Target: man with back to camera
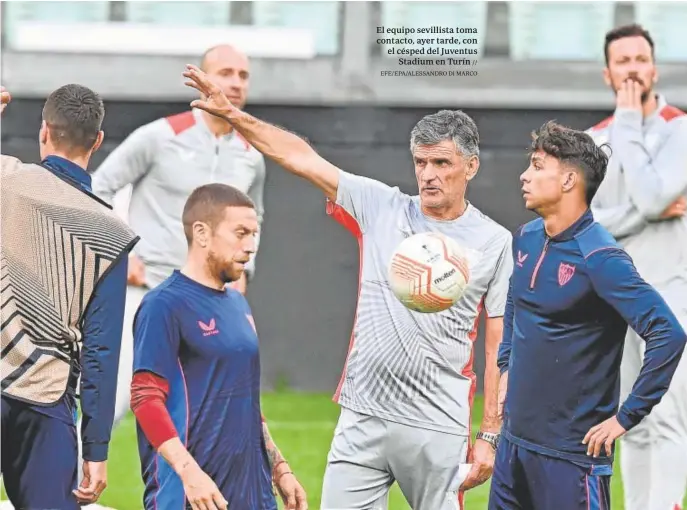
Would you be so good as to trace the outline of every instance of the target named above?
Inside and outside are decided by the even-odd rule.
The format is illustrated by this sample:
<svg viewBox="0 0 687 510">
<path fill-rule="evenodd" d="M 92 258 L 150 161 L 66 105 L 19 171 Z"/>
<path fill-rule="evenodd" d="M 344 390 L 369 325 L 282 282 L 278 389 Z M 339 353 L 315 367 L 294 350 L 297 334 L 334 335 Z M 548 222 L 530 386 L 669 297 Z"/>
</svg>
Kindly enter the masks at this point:
<svg viewBox="0 0 687 510">
<path fill-rule="evenodd" d="M 129 410 L 129 390 L 132 374 L 132 323 L 137 308 L 146 292 L 160 284 L 169 275 L 184 264 L 187 250 L 181 219 L 184 204 L 195 187 L 214 182 L 229 184 L 249 194 L 255 204 L 260 224 L 264 214 L 263 197 L 265 169 L 263 156 L 248 144 L 228 123 L 197 109 L 153 121 L 137 129 L 105 159 L 93 176 L 93 190 L 106 202 L 113 203 L 116 193 L 131 185 L 132 191 L 127 213 L 129 224 L 143 237 L 129 261 L 129 282 L 115 416 L 115 424 L 122 420 Z M 207 50 L 201 60 L 201 67 L 219 84 L 226 95 L 243 107 L 247 97 L 250 70 L 247 56 L 228 45 L 218 45 Z M 255 260 L 253 255 L 245 273 L 234 286 L 245 293 L 247 282 L 254 274 Z"/>
<path fill-rule="evenodd" d="M 654 56 L 654 43 L 649 33 L 636 24 L 612 29 L 606 36 L 604 48 L 606 59 L 604 79 L 616 96 L 615 114 L 587 131 L 598 144 L 609 143 L 613 151 L 605 180 L 592 202 L 593 215 L 616 239 L 632 258 L 640 274 L 659 291 L 683 325 L 687 327 L 687 221 L 685 213 L 687 190 L 687 114 L 672 106 L 654 90 L 658 77 Z M 687 488 L 687 361 L 683 357 L 666 395 L 645 420 L 622 438 L 621 462 L 626 510 L 673 510 L 681 507 Z M 630 328 L 627 334 L 621 370 L 621 398 L 629 394 L 642 365 L 645 341 Z"/>
<path fill-rule="evenodd" d="M 334 436 L 323 483 L 322 509 L 385 509 L 390 486 L 397 481 L 410 505 L 417 509 L 453 509 L 462 504 L 462 492 L 485 482 L 491 473 L 500 424 L 497 414 L 498 378 L 496 355 L 502 332 L 508 278 L 512 272 L 511 234 L 465 200 L 466 186 L 479 170 L 478 132 L 473 120 L 461 111 L 443 111 L 422 118 L 411 134 L 411 146 L 420 196 L 411 197 L 378 181 L 344 172 L 321 157 L 302 138 L 252 117 L 231 104 L 209 77 L 195 66 L 187 66 L 188 85 L 198 89 L 205 98 L 191 104 L 230 122 L 253 146 L 292 173 L 311 182 L 326 194 L 328 213 L 354 233 L 361 243 L 361 287 L 357 317 L 345 370 L 335 398 L 343 408 Z M 424 231 L 439 231 L 458 241 L 466 250 L 470 264 L 470 282 L 461 302 L 440 314 L 411 313 L 394 297 L 387 281 L 387 265 L 394 250 L 405 237 Z M 476 337 L 476 324 L 483 307 L 487 311 L 486 332 L 485 406 L 481 429 L 474 444 L 470 446 L 470 415 L 476 380 L 472 367 L 473 343 Z"/>
<path fill-rule="evenodd" d="M 75 510 L 98 500 L 107 484 L 107 458 L 113 420 L 118 362 L 126 289 L 128 253 L 139 238 L 90 190 L 91 179 L 86 169 L 93 152 L 99 149 L 104 136 L 101 127 L 105 111 L 99 95 L 84 86 L 69 84 L 54 91 L 45 102 L 39 137 L 41 165 L 25 164 L 15 158 L 3 155 L 0 185 L 2 193 L 1 238 L 2 264 L 2 475 L 7 494 L 14 508 Z M 76 424 L 76 397 L 79 375 L 82 422 L 83 482 L 77 487 L 78 452 Z M 3 89 L 2 110 L 11 98 Z"/>
<path fill-rule="evenodd" d="M 134 321 L 134 374 L 131 387 L 132 407 L 138 423 L 138 439 L 144 485 L 144 509 L 159 510 L 182 508 L 187 502 L 194 509 L 268 510 L 277 508 L 272 488 L 272 483 L 282 496 L 287 510 L 307 510 L 306 495 L 272 439 L 260 411 L 260 363 L 257 334 L 249 305 L 242 293 L 225 286 L 240 278 L 255 249 L 259 224 L 254 204 L 248 196 L 235 188 L 221 184 L 209 184 L 193 190 L 182 213 L 183 228 L 189 246 L 186 264 L 144 297 Z"/>
<path fill-rule="evenodd" d="M 513 240 L 513 255 L 516 262 L 511 281 L 498 363 L 501 371 L 500 401 L 505 396 L 504 425 L 495 463 L 489 503 L 489 510 L 595 510 L 611 508 L 610 488 L 615 440 L 637 425 L 663 397 L 676 370 L 687 341 L 687 335 L 662 297 L 639 276 L 629 256 L 600 224 L 595 222 L 589 206 L 605 174 L 608 157 L 589 135 L 548 122 L 533 135 L 529 168 L 520 177 L 526 208 L 541 216 L 517 230 Z M 620 363 L 628 324 L 641 335 L 647 344 L 644 365 L 628 397 L 619 409 Z"/>
</svg>

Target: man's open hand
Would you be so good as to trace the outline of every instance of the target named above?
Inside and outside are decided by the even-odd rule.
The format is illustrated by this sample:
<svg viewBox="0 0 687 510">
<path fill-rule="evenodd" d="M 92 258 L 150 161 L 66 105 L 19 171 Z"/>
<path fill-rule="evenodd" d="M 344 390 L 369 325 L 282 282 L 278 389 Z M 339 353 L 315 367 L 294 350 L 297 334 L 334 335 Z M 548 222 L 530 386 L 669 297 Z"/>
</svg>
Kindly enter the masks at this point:
<svg viewBox="0 0 687 510">
<path fill-rule="evenodd" d="M 612 455 L 612 447 L 615 440 L 627 432 L 620 424 L 615 416 L 591 428 L 585 436 L 582 443 L 587 445 L 587 454 L 597 458 L 601 452 L 603 446 L 608 457 Z"/>
<path fill-rule="evenodd" d="M 95 503 L 107 486 L 107 462 L 93 462 L 84 460 L 83 465 L 83 480 L 77 489 L 73 493 L 80 504 L 85 505 Z"/>
<path fill-rule="evenodd" d="M 11 102 L 11 96 L 9 92 L 7 91 L 5 87 L 0 87 L 0 113 L 2 113 L 7 105 Z"/>
<path fill-rule="evenodd" d="M 305 491 L 294 475 L 290 472 L 277 476 L 275 484 L 284 504 L 285 510 L 307 510 L 307 497 Z"/>
<path fill-rule="evenodd" d="M 660 217 L 662 219 L 670 219 L 683 217 L 687 211 L 687 199 L 683 196 L 681 196 L 668 206 L 663 212 Z"/>
<path fill-rule="evenodd" d="M 642 111 L 642 84 L 631 78 L 624 81 L 620 86 L 617 92 L 616 103 L 617 108 L 636 110 Z"/>
<path fill-rule="evenodd" d="M 478 438 L 475 442 L 468 460 L 472 467 L 466 478 L 460 487 L 460 491 L 466 491 L 483 484 L 491 477 L 493 470 L 495 458 L 495 452 L 491 444 Z"/>
<path fill-rule="evenodd" d="M 193 510 L 228 510 L 228 503 L 212 479 L 196 464 L 191 464 L 182 471 L 180 476 L 187 499 Z"/>
<path fill-rule="evenodd" d="M 227 121 L 226 114 L 230 112 L 235 108 L 228 99 L 219 87 L 207 77 L 206 73 L 194 65 L 189 64 L 183 76 L 188 79 L 184 84 L 201 92 L 201 99 L 195 100 L 191 103 L 190 107 L 200 109 Z"/>
</svg>

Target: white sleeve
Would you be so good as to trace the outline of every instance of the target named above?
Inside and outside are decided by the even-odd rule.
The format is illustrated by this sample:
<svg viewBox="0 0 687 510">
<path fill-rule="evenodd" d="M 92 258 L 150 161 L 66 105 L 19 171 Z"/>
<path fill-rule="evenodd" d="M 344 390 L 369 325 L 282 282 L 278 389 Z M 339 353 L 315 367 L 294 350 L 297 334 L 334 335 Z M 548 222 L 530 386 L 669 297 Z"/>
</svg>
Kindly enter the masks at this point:
<svg viewBox="0 0 687 510">
<path fill-rule="evenodd" d="M 362 232 L 366 231 L 373 223 L 380 212 L 390 204 L 392 200 L 399 192 L 398 188 L 393 188 L 379 181 L 366 177 L 356 175 L 340 170 L 336 203 L 352 216 L 358 223 Z"/>
<path fill-rule="evenodd" d="M 245 268 L 247 280 L 251 280 L 255 274 L 257 252 L 259 247 L 265 209 L 264 204 L 264 191 L 266 175 L 265 161 L 260 153 L 256 160 L 255 165 L 255 178 L 247 193 L 253 201 L 255 205 L 258 218 L 259 229 L 256 238 L 256 251 L 251 257 L 249 262 Z"/>
<path fill-rule="evenodd" d="M 107 203 L 112 204 L 116 194 L 128 185 L 133 185 L 145 175 L 150 169 L 160 140 L 171 132 L 166 119 L 160 119 L 136 129 L 120 144 L 110 153 L 92 175 L 92 188 L 94 193 Z"/>
<path fill-rule="evenodd" d="M 509 232 L 502 239 L 501 251 L 497 263 L 494 274 L 489 284 L 484 301 L 487 317 L 500 317 L 504 315 L 506 306 L 510 278 L 513 271 L 512 236 Z"/>
</svg>

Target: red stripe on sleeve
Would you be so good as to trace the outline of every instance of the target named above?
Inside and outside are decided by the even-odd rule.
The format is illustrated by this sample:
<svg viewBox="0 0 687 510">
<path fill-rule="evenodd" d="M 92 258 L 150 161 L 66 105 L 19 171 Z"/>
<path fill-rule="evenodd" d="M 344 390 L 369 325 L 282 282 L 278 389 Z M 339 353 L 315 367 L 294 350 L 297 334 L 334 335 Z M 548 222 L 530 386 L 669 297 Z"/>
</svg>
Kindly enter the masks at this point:
<svg viewBox="0 0 687 510">
<path fill-rule="evenodd" d="M 156 450 L 166 441 L 178 436 L 170 415 L 165 404 L 169 391 L 169 384 L 165 379 L 149 372 L 137 372 L 133 377 L 131 385 L 131 408 L 137 420 L 147 439 Z"/>
</svg>

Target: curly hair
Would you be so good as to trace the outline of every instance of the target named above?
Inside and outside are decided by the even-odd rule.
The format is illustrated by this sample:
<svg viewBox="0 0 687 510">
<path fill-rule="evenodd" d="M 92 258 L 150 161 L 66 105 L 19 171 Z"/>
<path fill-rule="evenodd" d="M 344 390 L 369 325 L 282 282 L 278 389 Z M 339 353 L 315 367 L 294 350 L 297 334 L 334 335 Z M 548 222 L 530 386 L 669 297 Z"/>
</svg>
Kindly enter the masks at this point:
<svg viewBox="0 0 687 510">
<path fill-rule="evenodd" d="M 610 148 L 606 143 L 598 147 L 589 134 L 560 125 L 553 121 L 549 121 L 532 133 L 532 142 L 530 148 L 530 153 L 541 151 L 555 158 L 562 164 L 575 169 L 583 175 L 585 187 L 586 201 L 589 206 L 605 176 L 610 154 Z"/>
</svg>

